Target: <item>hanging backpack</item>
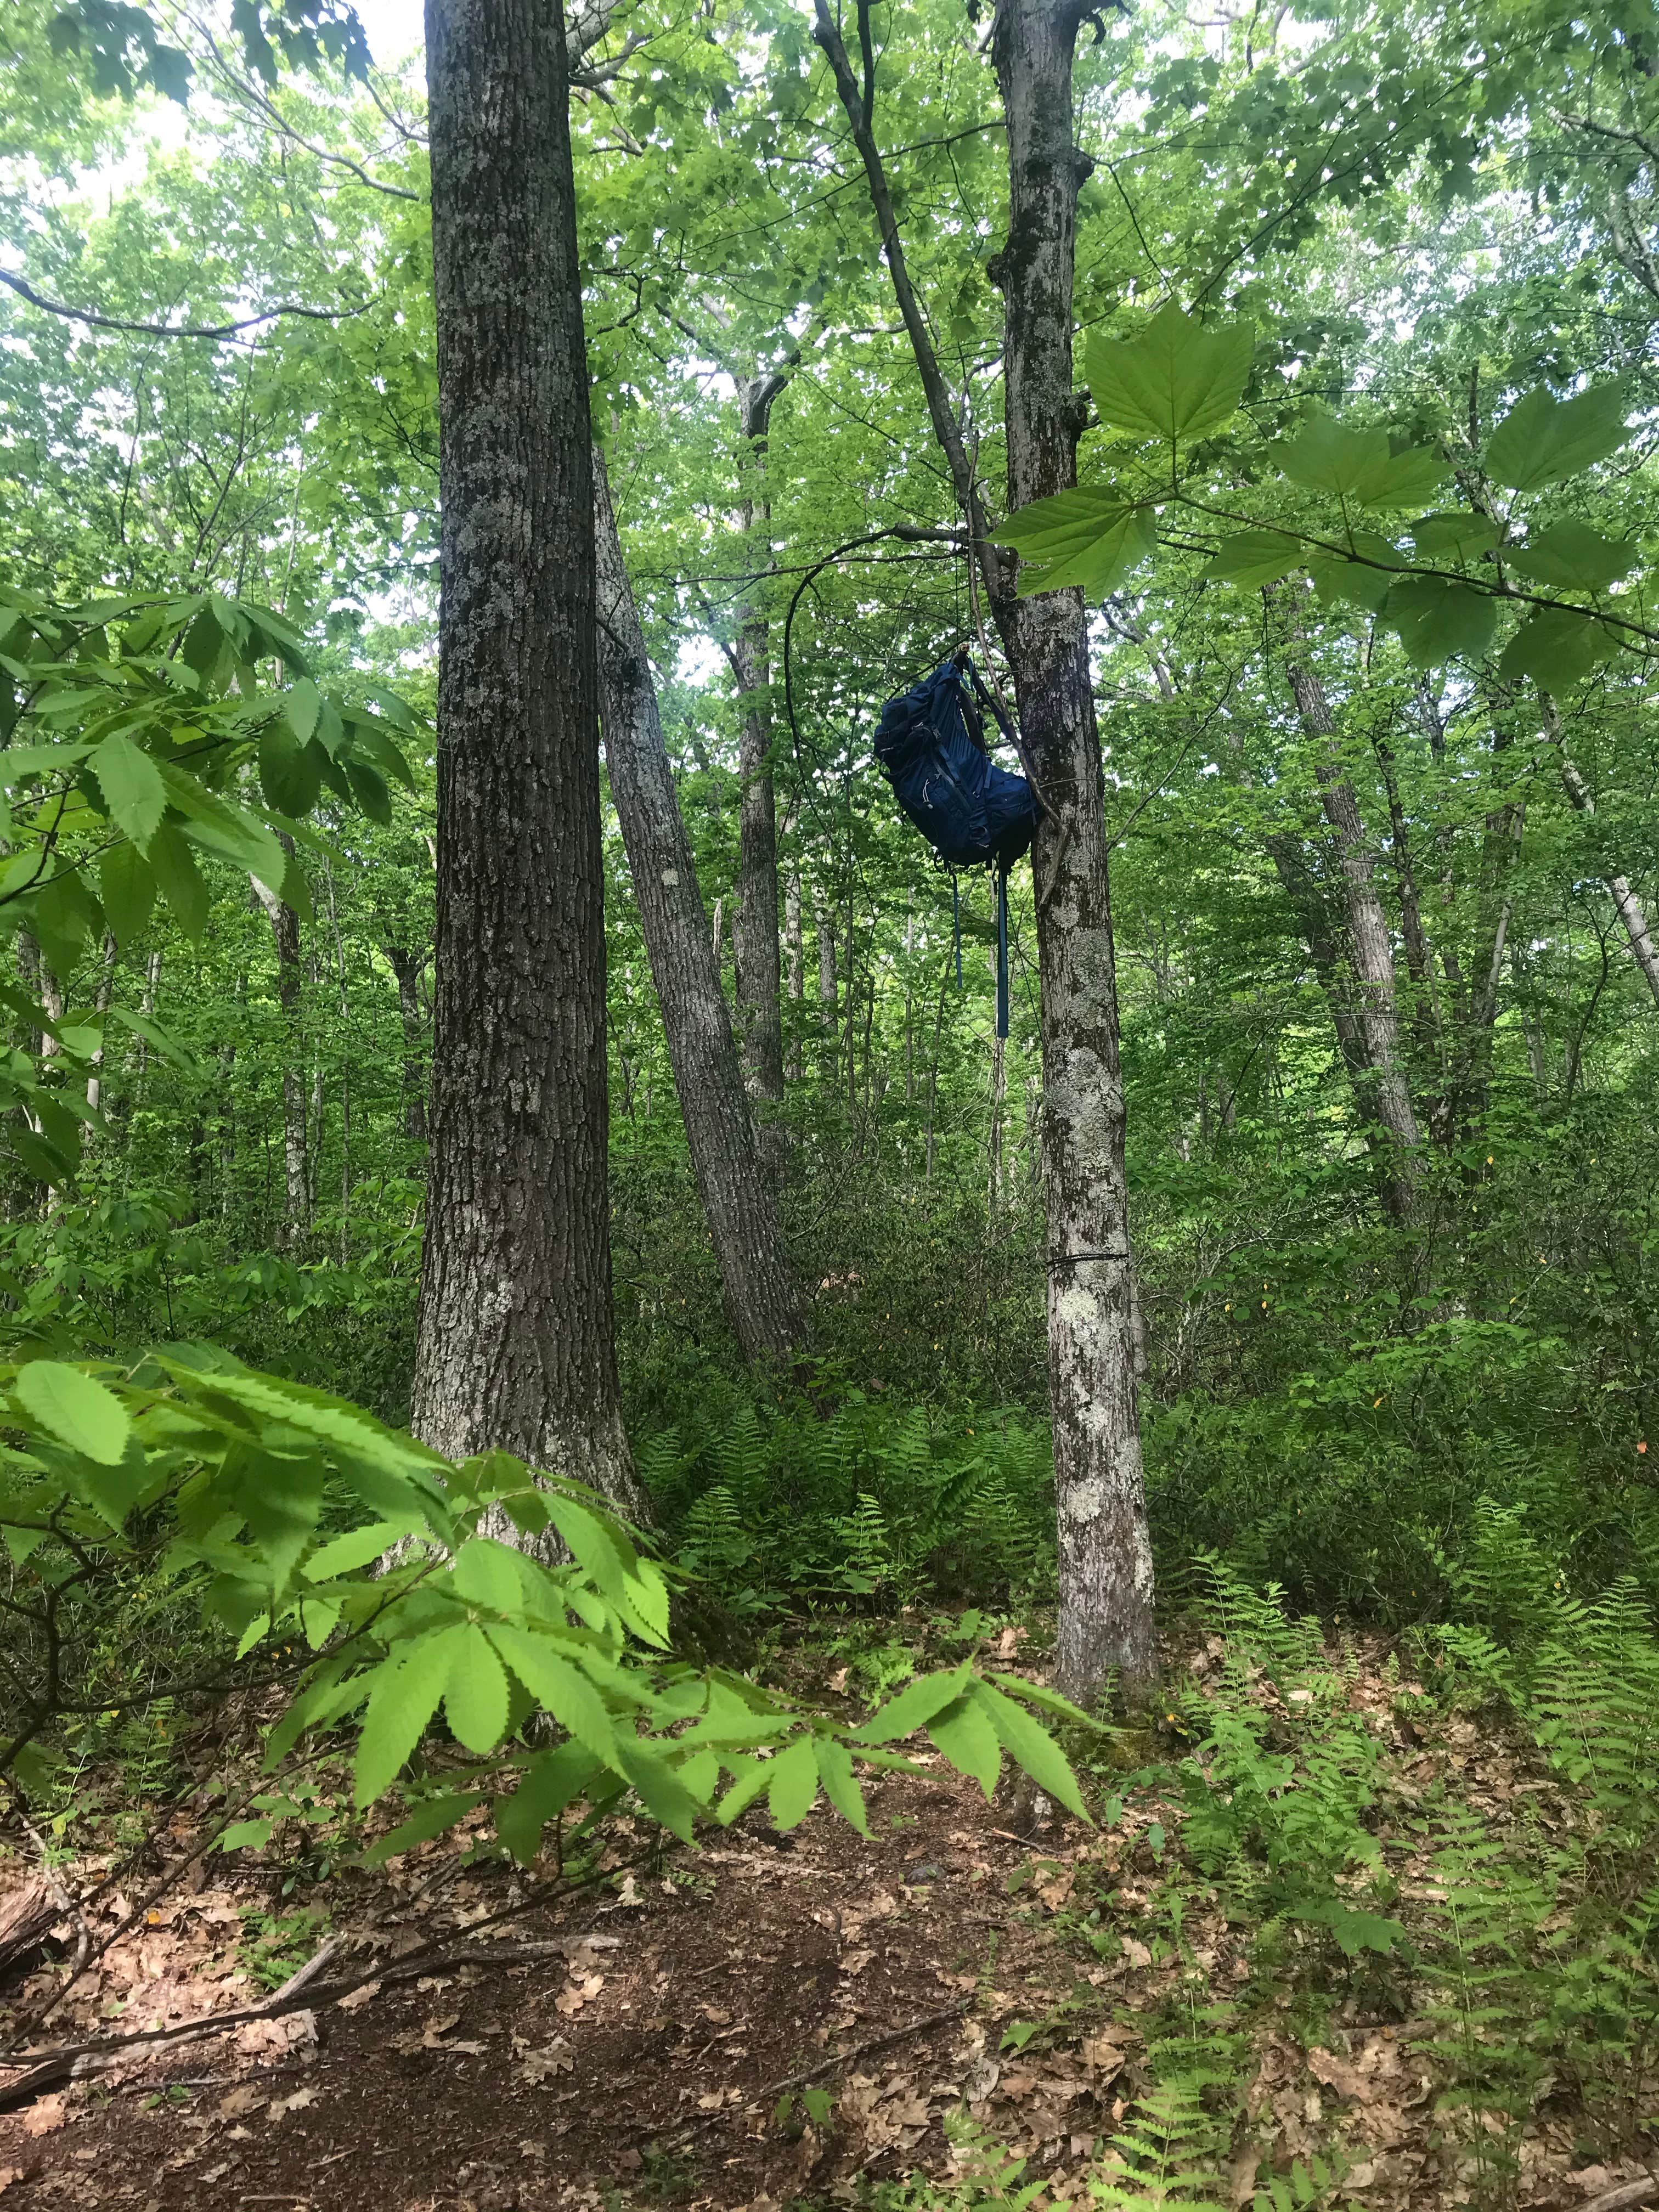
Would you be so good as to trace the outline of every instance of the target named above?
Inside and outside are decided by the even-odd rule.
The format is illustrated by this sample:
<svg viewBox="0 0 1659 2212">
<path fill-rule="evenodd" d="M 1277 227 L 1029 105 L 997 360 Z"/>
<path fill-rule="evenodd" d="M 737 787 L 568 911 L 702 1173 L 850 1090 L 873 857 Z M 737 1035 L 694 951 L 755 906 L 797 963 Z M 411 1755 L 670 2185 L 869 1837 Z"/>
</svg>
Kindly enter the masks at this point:
<svg viewBox="0 0 1659 2212">
<path fill-rule="evenodd" d="M 1006 879 L 1009 868 L 1029 849 L 1042 810 L 1029 779 L 1003 769 L 990 758 L 981 704 L 993 714 L 1006 739 L 1017 745 L 1018 741 L 963 650 L 886 704 L 874 735 L 874 752 L 888 775 L 899 805 L 953 874 L 953 906 L 959 917 L 954 875 L 960 867 L 994 866 L 997 877 L 997 1036 L 1008 1035 Z M 959 927 L 956 951 L 957 981 L 962 980 Z"/>
</svg>

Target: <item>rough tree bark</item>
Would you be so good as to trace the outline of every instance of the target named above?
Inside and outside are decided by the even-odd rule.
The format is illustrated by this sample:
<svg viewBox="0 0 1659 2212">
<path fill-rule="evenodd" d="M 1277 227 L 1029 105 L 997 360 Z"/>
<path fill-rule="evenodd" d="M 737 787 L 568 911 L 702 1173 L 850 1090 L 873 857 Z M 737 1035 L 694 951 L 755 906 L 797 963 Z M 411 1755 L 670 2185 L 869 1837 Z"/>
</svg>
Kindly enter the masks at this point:
<svg viewBox="0 0 1659 2212">
<path fill-rule="evenodd" d="M 1069 590 L 1017 600 L 1012 563 L 988 544 L 981 490 L 913 288 L 873 131 L 874 62 L 867 0 L 857 8 L 865 81 L 860 88 L 824 0 L 816 0 L 816 37 L 828 55 L 866 173 L 894 289 L 1012 673 L 1024 744 L 1046 811 L 1033 847 L 1044 1087 L 1042 1158 L 1047 1226 L 1049 1376 L 1054 1421 L 1060 1576 L 1057 1679 L 1074 1697 L 1094 1699 L 1115 1668 L 1132 1703 L 1147 1699 L 1156 1676 L 1152 1561 L 1146 1520 L 1136 1399 L 1133 1286 L 1124 1162 L 1125 1132 L 1102 763 L 1082 593 Z M 1078 191 L 1092 165 L 1073 143 L 1073 67 L 1083 0 L 1000 0 L 991 40 L 1008 131 L 1010 229 L 989 272 L 1004 292 L 1007 499 L 1011 510 L 1073 486 L 1086 403 L 1073 389 L 1072 313 Z"/>
<path fill-rule="evenodd" d="M 658 701 L 609 496 L 603 460 L 594 456 L 594 484 L 601 709 L 606 761 L 669 1048 L 688 1143 L 733 1327 L 744 1358 L 754 1362 L 787 1358 L 804 1343 L 806 1315 L 786 1251 L 745 1091 L 742 1068 L 661 728 Z M 775 971 L 777 947 L 775 923 L 770 934 Z"/>
<path fill-rule="evenodd" d="M 594 1485 L 629 1511 L 642 1509 L 620 1417 L 611 1303 L 603 904 L 594 633 L 594 561 L 587 391 L 568 123 L 566 35 L 557 0 L 426 0 L 441 501 L 434 1059 L 427 1223 L 414 1394 L 414 1427 L 427 1442 L 458 1457 L 491 1445 Z"/>
</svg>

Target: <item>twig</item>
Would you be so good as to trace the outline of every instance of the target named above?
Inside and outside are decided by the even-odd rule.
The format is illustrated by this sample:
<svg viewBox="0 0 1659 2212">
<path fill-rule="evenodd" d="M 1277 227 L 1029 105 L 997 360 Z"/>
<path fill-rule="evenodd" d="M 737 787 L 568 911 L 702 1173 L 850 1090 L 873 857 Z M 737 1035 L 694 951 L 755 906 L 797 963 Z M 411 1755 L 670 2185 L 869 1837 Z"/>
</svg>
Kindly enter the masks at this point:
<svg viewBox="0 0 1659 2212">
<path fill-rule="evenodd" d="M 1604 2191 L 1582 2203 L 1578 2212 L 1627 2212 L 1627 2209 L 1645 2204 L 1659 2189 L 1659 2177 L 1650 2173 Z"/>
<path fill-rule="evenodd" d="M 773 2081 L 739 2103 L 705 2115 L 672 2132 L 667 2140 L 675 2143 L 684 2142 L 731 2113 L 746 2110 L 842 2068 L 863 2057 L 964 2014 L 976 2000 L 970 1996 L 900 2027 L 869 2039 L 803 2070 Z"/>
<path fill-rule="evenodd" d="M 168 325 L 112 316 L 69 305 L 41 294 L 14 273 L 0 268 L 0 281 L 35 307 L 68 319 L 115 331 L 177 338 L 224 340 L 285 315 L 324 322 L 348 319 L 363 313 L 376 302 L 371 300 L 357 306 L 332 310 L 312 307 L 296 303 L 284 303 L 237 321 L 218 325 Z"/>
</svg>

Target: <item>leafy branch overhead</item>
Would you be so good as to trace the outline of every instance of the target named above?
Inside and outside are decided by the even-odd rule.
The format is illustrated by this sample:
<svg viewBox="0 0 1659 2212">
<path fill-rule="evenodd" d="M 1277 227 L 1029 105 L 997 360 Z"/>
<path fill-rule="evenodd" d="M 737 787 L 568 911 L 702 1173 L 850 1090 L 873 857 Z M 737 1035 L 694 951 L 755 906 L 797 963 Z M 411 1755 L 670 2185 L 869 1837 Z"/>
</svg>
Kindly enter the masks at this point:
<svg viewBox="0 0 1659 2212">
<path fill-rule="evenodd" d="M 1397 635 L 1407 661 L 1419 669 L 1497 654 L 1500 678 L 1531 678 L 1550 690 L 1568 687 L 1622 648 L 1646 649 L 1659 634 L 1650 627 L 1638 545 L 1607 538 L 1580 519 L 1534 502 L 1610 459 L 1627 441 L 1630 404 L 1620 380 L 1593 385 L 1563 400 L 1540 388 L 1522 396 L 1492 432 L 1479 456 L 1458 456 L 1309 405 L 1291 436 L 1261 440 L 1248 411 L 1237 437 L 1219 438 L 1240 416 L 1252 370 L 1256 334 L 1247 322 L 1201 323 L 1170 302 L 1131 340 L 1090 334 L 1084 364 L 1100 427 L 1121 447 L 1133 444 L 1109 483 L 1085 486 L 1027 505 L 993 535 L 1019 554 L 1024 594 L 1076 587 L 1096 599 L 1113 592 L 1166 540 L 1184 550 L 1212 540 L 1205 574 L 1247 590 L 1305 574 L 1325 605 L 1358 607 Z M 1453 474 L 1465 506 L 1435 508 Z"/>
<path fill-rule="evenodd" d="M 421 726 L 397 694 L 368 686 L 358 703 L 321 689 L 307 672 L 304 641 L 279 615 L 210 592 L 156 599 L 101 599 L 64 608 L 32 593 L 0 592 L 0 740 L 5 744 L 0 830 L 9 855 L 0 873 L 0 931 L 29 933 L 55 973 L 71 975 L 85 946 L 108 936 L 122 945 L 143 935 L 159 900 L 188 939 L 202 942 L 210 904 L 204 864 L 222 863 L 246 872 L 305 916 L 311 909 L 298 848 L 319 842 L 306 822 L 325 794 L 382 824 L 392 819 L 388 780 L 414 785 L 402 745 Z M 90 1008 L 53 1016 L 7 984 L 4 1001 L 56 1044 L 53 1071 L 16 1052 L 0 1070 L 0 1114 L 15 1106 L 3 1140 L 32 1172 L 52 1182 L 71 1171 L 91 1111 L 70 1082 L 100 1048 L 106 1014 Z M 112 1009 L 114 1018 L 164 1042 L 146 1018 Z"/>
</svg>

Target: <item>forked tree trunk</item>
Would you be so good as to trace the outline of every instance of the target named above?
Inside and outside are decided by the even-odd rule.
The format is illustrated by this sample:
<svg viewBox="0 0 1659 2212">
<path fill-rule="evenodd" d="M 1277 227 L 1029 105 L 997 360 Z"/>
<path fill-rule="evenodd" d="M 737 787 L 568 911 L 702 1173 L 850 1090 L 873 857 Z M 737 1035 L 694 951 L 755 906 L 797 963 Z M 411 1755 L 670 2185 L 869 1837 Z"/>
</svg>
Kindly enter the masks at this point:
<svg viewBox="0 0 1659 2212">
<path fill-rule="evenodd" d="M 861 94 L 825 0 L 817 0 L 817 27 L 864 162 L 896 298 L 1013 677 L 1022 732 L 1046 811 L 1033 847 L 1044 1083 L 1043 1182 L 1048 1226 L 1048 1316 L 1059 1539 L 1058 1680 L 1073 1697 L 1096 1698 L 1115 1668 L 1132 1703 L 1146 1701 L 1157 1674 L 1152 1571 L 1137 1415 L 1133 1288 L 1125 1178 L 1125 1135 L 1101 759 L 1082 593 L 1073 590 L 1016 600 L 1012 566 L 988 544 L 981 491 L 908 275 L 873 131 L 873 51 L 866 0 L 858 0 L 866 82 Z M 1004 293 L 1009 508 L 1072 488 L 1086 404 L 1073 389 L 1072 314 L 1078 188 L 1092 165 L 1073 143 L 1072 76 L 1082 0 L 1001 0 L 992 42 L 1009 137 L 1009 240 L 990 268 Z"/>
<path fill-rule="evenodd" d="M 595 455 L 594 482 L 601 702 L 606 760 L 694 1168 L 734 1329 L 744 1357 L 753 1362 L 788 1358 L 805 1341 L 805 1313 L 763 1166 L 734 1036 L 663 736 L 656 694 L 609 496 L 603 460 Z"/>
<path fill-rule="evenodd" d="M 426 0 L 441 501 L 434 1041 L 430 1164 L 413 1421 L 424 1440 L 457 1458 L 492 1445 L 593 1485 L 632 1512 L 642 1507 L 621 1422 L 611 1312 L 607 1178 L 608 1124 L 592 480 L 564 31 L 558 0 Z"/>
</svg>

